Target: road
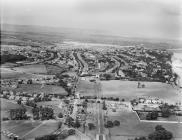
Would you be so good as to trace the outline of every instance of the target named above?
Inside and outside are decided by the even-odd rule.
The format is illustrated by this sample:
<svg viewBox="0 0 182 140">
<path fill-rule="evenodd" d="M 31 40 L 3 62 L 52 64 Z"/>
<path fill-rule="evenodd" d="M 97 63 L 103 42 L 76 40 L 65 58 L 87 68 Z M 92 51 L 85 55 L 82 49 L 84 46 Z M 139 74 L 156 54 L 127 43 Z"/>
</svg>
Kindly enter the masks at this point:
<svg viewBox="0 0 182 140">
<path fill-rule="evenodd" d="M 97 109 L 97 122 L 98 120 L 97 124 L 98 134 L 96 136 L 96 140 L 106 140 L 106 135 L 104 133 L 104 121 L 103 108 L 102 110 L 103 106 L 103 105 L 101 101 L 102 94 L 101 89 L 101 84 L 99 80 L 96 80 L 95 87 L 95 91 L 97 94 L 97 107 L 96 105 Z"/>
</svg>

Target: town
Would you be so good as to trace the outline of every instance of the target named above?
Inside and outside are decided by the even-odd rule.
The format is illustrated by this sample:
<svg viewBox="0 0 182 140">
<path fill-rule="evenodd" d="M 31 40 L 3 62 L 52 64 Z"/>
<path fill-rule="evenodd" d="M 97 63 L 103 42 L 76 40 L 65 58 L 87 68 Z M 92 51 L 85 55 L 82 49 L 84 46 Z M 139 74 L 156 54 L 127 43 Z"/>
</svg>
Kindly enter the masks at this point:
<svg viewBox="0 0 182 140">
<path fill-rule="evenodd" d="M 59 139 L 72 140 L 117 140 L 117 137 L 123 140 L 155 140 L 159 130 L 165 138 L 160 140 L 169 140 L 175 137 L 180 137 L 180 134 L 172 133 L 175 124 L 181 128 L 182 116 L 182 109 L 180 87 L 177 82 L 178 75 L 172 71 L 172 52 L 164 49 L 148 49 L 144 44 L 129 46 L 111 46 L 104 49 L 103 47 L 86 47 L 82 45 L 69 47 L 66 41 L 65 44 L 46 46 L 40 46 L 32 45 L 26 46 L 17 44 L 13 45 L 7 44 L 1 45 L 1 106 L 1 115 L 2 125 L 1 134 L 3 139 L 24 140 L 55 140 Z M 166 125 L 172 125 L 170 130 L 166 130 Z M 148 132 L 143 132 L 142 125 Z"/>
</svg>

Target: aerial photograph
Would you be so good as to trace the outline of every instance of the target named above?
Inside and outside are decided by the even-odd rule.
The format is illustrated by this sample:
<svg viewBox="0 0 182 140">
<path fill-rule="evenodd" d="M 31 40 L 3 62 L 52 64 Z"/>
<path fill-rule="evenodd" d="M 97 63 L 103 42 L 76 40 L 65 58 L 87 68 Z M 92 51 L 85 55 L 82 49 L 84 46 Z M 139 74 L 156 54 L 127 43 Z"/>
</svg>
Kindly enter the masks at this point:
<svg viewBox="0 0 182 140">
<path fill-rule="evenodd" d="M 1 38 L 0 89 L 0 126 L 1 140 L 182 140 L 182 0 L 1 0 L 0 5 Z"/>
</svg>

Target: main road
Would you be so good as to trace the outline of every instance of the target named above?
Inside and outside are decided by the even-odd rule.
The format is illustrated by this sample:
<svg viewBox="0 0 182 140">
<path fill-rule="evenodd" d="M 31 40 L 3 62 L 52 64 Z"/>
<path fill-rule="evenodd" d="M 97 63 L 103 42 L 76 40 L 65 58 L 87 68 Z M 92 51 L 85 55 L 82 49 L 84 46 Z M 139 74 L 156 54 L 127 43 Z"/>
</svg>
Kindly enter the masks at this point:
<svg viewBox="0 0 182 140">
<path fill-rule="evenodd" d="M 97 106 L 96 110 L 97 108 L 97 125 L 98 133 L 96 135 L 96 140 L 106 140 L 106 135 L 104 133 L 104 120 L 103 109 L 103 105 L 101 100 L 102 94 L 101 88 L 101 84 L 99 80 L 96 80 L 95 85 L 95 91 L 97 94 L 97 103 L 96 108 Z"/>
</svg>

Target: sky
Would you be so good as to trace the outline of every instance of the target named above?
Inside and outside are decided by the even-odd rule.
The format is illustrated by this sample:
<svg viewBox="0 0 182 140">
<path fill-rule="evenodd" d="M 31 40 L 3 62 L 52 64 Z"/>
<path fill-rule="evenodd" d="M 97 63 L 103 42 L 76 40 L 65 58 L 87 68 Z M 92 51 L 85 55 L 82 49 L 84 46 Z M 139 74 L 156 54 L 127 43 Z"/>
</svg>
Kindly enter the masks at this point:
<svg viewBox="0 0 182 140">
<path fill-rule="evenodd" d="M 91 29 L 97 29 L 106 31 L 114 35 L 117 35 L 131 37 L 139 37 L 160 38 L 173 39 L 178 40 L 182 40 L 182 31 L 181 27 L 182 23 L 182 9 L 180 0 L 1 0 L 1 23 L 15 24 L 22 25 L 37 25 L 55 27 L 61 27 Z"/>
</svg>

